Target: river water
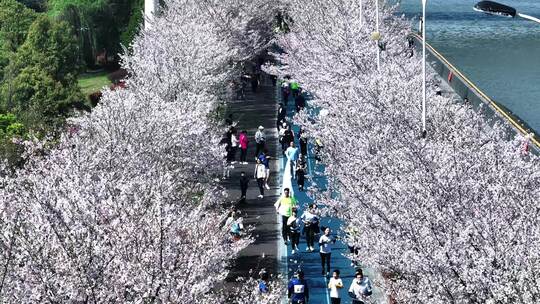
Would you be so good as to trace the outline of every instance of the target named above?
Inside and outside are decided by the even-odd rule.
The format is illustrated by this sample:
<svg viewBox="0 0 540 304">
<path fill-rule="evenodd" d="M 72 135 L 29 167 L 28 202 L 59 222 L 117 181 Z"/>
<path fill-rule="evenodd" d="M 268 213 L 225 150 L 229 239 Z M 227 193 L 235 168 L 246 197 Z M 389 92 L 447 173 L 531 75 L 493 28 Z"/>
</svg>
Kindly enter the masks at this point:
<svg viewBox="0 0 540 304">
<path fill-rule="evenodd" d="M 482 14 L 471 9 L 477 1 L 463 0 L 428 0 L 426 22 L 426 36 L 429 43 L 439 51 L 474 83 L 489 96 L 501 103 L 525 121 L 540 134 L 540 24 L 520 18 L 507 18 Z M 515 7 L 519 12 L 540 18 L 540 0 L 502 0 L 502 3 Z M 418 29 L 418 17 L 422 15 L 421 0 L 401 0 L 399 11 L 409 18 L 416 18 L 413 25 L 414 29 Z"/>
</svg>

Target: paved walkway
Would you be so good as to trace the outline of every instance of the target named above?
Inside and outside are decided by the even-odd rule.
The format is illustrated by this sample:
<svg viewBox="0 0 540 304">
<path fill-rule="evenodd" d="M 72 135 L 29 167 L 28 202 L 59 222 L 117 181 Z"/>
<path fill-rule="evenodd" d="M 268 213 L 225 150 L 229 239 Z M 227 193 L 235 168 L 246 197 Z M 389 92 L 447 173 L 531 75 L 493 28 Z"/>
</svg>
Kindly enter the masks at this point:
<svg viewBox="0 0 540 304">
<path fill-rule="evenodd" d="M 235 264 L 231 268 L 228 280 L 233 281 L 237 277 L 244 277 L 249 276 L 249 271 L 253 270 L 254 275 L 258 274 L 260 269 L 265 268 L 275 275 L 278 265 L 277 260 L 278 254 L 276 245 L 278 238 L 277 224 L 273 204 L 277 198 L 278 185 L 277 162 L 276 158 L 270 161 L 271 174 L 269 182 L 271 189 L 266 191 L 263 199 L 256 198 L 259 194 L 256 180 L 253 177 L 255 161 L 255 141 L 254 136 L 259 125 L 264 126 L 267 139 L 267 148 L 272 156 L 276 156 L 277 132 L 275 125 L 277 114 L 277 106 L 275 94 L 275 88 L 269 78 L 265 77 L 256 93 L 252 92 L 249 86 L 245 88 L 245 99 L 229 104 L 227 115 L 233 113 L 233 120 L 238 122 L 237 131 L 247 130 L 249 139 L 247 165 L 234 164 L 229 177 L 223 184 L 228 190 L 230 200 L 238 200 L 240 193 L 239 179 L 241 171 L 245 171 L 250 181 L 245 204 L 237 205 L 244 219 L 245 226 L 253 225 L 255 242 L 242 251 Z M 238 152 L 235 160 L 239 160 L 240 153 Z"/>
<path fill-rule="evenodd" d="M 287 255 L 285 259 L 289 278 L 294 274 L 294 271 L 300 267 L 304 270 L 306 279 L 310 288 L 310 304 L 330 304 L 329 291 L 327 288 L 328 280 L 326 277 L 321 275 L 322 266 L 321 265 L 318 245 L 316 244 L 314 253 L 306 251 L 306 242 L 304 236 L 301 236 L 300 246 L 299 244 L 300 252 L 292 255 L 290 246 L 286 249 Z M 344 283 L 344 289 L 341 291 L 342 303 L 352 303 L 348 295 L 348 290 L 354 277 L 355 267 L 351 266 L 351 261 L 344 255 L 350 253 L 346 244 L 339 240 L 334 245 L 331 256 L 331 270 L 339 269 L 341 273 L 341 277 Z M 327 184 L 327 179 L 324 173 L 325 167 L 321 164 L 317 164 L 313 156 L 313 146 L 309 143 L 307 160 L 308 164 L 308 171 L 306 176 L 305 187 L 311 186 L 322 190 L 326 190 Z M 323 217 L 320 222 L 320 227 L 330 227 L 332 231 L 333 236 L 345 237 L 342 227 L 342 222 L 335 218 L 327 217 Z M 311 198 L 307 196 L 306 192 L 299 191 L 296 181 L 293 181 L 293 187 L 295 196 L 299 203 L 299 210 L 298 214 L 301 215 L 308 204 L 314 202 Z M 371 299 L 375 303 L 386 303 L 385 297 L 379 289 L 375 288 L 374 293 Z M 370 269 L 362 267 L 364 274 L 373 280 L 378 275 Z M 291 99 L 288 103 L 287 113 L 291 116 L 294 114 L 294 103 Z M 283 176 L 283 169 L 285 165 L 285 159 L 280 156 L 281 168 L 280 176 Z M 296 135 L 298 134 L 299 126 L 293 126 Z M 283 246 L 283 241 L 280 236 L 279 246 Z M 319 235 L 314 242 L 317 244 Z M 325 207 L 319 204 L 319 209 Z"/>
<path fill-rule="evenodd" d="M 310 289 L 310 304 L 331 303 L 328 294 L 326 277 L 321 275 L 321 269 L 320 258 L 317 244 L 315 252 L 306 252 L 305 237 L 301 237 L 299 254 L 291 255 L 290 246 L 285 246 L 280 234 L 280 220 L 276 214 L 273 204 L 277 200 L 281 185 L 285 161 L 278 146 L 276 124 L 277 102 L 281 98 L 278 87 L 273 86 L 269 78 L 265 79 L 256 94 L 247 89 L 245 100 L 229 104 L 228 113 L 233 113 L 233 119 L 238 122 L 237 131 L 247 130 L 250 141 L 248 148 L 248 165 L 241 165 L 235 164 L 230 174 L 230 178 L 224 181 L 223 185 L 227 188 L 231 200 L 237 200 L 240 195 L 239 182 L 240 172 L 245 171 L 247 176 L 251 178 L 247 194 L 247 203 L 237 205 L 242 214 L 246 226 L 253 225 L 255 229 L 253 233 L 255 242 L 242 251 L 235 264 L 231 268 L 228 280 L 233 282 L 236 277 L 247 277 L 252 269 L 254 277 L 260 269 L 265 268 L 274 274 L 278 272 L 284 274 L 289 278 L 293 275 L 294 271 L 300 267 L 304 270 Z M 256 183 L 253 179 L 255 146 L 254 135 L 259 125 L 264 125 L 267 138 L 267 147 L 274 158 L 271 162 L 271 175 L 270 182 L 271 190 L 267 190 L 263 199 L 257 199 L 258 189 Z M 347 291 L 352 281 L 355 269 L 344 255 L 348 253 L 347 245 L 339 241 L 335 245 L 332 252 L 331 269 L 340 269 L 342 278 L 345 286 L 342 292 L 342 303 L 350 303 Z M 312 152 L 313 147 L 310 143 L 308 147 L 308 169 L 305 185 L 326 189 L 327 181 L 324 171 L 324 165 L 316 164 Z M 299 202 L 299 215 L 313 201 L 306 193 L 299 191 L 297 184 L 293 180 L 293 188 L 295 195 Z M 321 226 L 330 227 L 335 235 L 344 237 L 341 227 L 342 222 L 334 218 L 325 217 L 321 219 Z M 385 303 L 380 291 L 375 290 L 373 298 L 376 303 Z M 287 110 L 290 118 L 294 113 L 294 102 L 290 99 Z M 368 277 L 372 278 L 376 275 L 369 269 L 363 268 L 364 272 Z M 298 131 L 298 126 L 293 126 L 296 135 Z"/>
</svg>

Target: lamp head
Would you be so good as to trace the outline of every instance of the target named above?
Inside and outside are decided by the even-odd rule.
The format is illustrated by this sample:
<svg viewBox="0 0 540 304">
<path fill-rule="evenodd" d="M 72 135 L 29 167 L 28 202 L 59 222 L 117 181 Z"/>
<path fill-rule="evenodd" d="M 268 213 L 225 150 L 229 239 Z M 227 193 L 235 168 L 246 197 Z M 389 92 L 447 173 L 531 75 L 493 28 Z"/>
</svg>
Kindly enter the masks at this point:
<svg viewBox="0 0 540 304">
<path fill-rule="evenodd" d="M 507 17 L 515 17 L 517 13 L 515 8 L 502 4 L 492 1 L 480 1 L 472 8 L 476 11 L 481 12 L 488 14 Z"/>
</svg>

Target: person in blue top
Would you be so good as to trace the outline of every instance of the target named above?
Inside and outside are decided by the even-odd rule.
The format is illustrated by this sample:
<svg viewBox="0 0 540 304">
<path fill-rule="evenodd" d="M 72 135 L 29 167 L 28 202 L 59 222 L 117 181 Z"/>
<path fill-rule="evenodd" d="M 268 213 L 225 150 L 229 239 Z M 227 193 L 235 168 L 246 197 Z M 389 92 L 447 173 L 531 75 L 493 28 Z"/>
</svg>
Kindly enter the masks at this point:
<svg viewBox="0 0 540 304">
<path fill-rule="evenodd" d="M 288 148 L 286 149 L 285 153 L 286 159 L 290 162 L 291 174 L 294 178 L 296 178 L 296 174 L 295 169 L 296 169 L 299 152 L 295 145 L 294 141 L 291 141 Z"/>
<path fill-rule="evenodd" d="M 268 191 L 270 188 L 268 182 L 270 174 L 269 160 L 272 157 L 268 156 L 268 150 L 264 148 L 263 152 L 258 155 L 258 158 L 265 167 L 266 169 L 266 176 L 264 182 L 265 182 L 264 186 Z"/>
<path fill-rule="evenodd" d="M 295 278 L 291 279 L 288 285 L 288 297 L 292 304 L 307 304 L 309 299 L 309 290 L 307 282 L 304 278 L 304 273 L 301 269 L 296 272 Z"/>
<path fill-rule="evenodd" d="M 260 293 L 267 293 L 269 292 L 268 281 L 269 280 L 269 276 L 268 272 L 264 269 L 259 273 L 260 278 L 259 282 L 258 287 Z"/>
</svg>

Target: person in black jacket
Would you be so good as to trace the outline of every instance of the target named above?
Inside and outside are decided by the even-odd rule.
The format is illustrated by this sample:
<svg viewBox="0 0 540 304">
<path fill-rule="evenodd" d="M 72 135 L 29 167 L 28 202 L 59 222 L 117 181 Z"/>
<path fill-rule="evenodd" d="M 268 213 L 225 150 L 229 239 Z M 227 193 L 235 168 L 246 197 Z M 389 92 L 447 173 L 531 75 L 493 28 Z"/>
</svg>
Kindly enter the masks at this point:
<svg viewBox="0 0 540 304">
<path fill-rule="evenodd" d="M 307 157 L 307 146 L 308 140 L 307 135 L 306 135 L 304 130 L 300 129 L 297 136 L 299 141 L 300 151 L 300 152 L 303 156 Z"/>
<path fill-rule="evenodd" d="M 305 106 L 305 98 L 302 93 L 301 90 L 298 95 L 295 97 L 295 101 L 296 111 L 298 112 L 304 108 Z"/>
<path fill-rule="evenodd" d="M 276 124 L 278 131 L 279 132 L 281 125 L 286 121 L 286 117 L 287 113 L 286 108 L 283 104 L 284 103 L 279 103 L 279 106 L 277 116 L 277 120 Z"/>
<path fill-rule="evenodd" d="M 291 142 L 294 142 L 294 136 L 295 138 L 293 131 L 292 131 L 290 126 L 287 126 L 287 128 L 284 132 L 284 135 L 282 139 L 282 145 L 283 155 L 285 152 L 285 150 L 289 147 Z"/>
<path fill-rule="evenodd" d="M 240 180 L 240 184 L 241 194 L 240 201 L 241 203 L 245 203 L 246 201 L 246 195 L 248 187 L 249 182 L 249 178 L 246 175 L 244 171 L 241 172 Z"/>
<path fill-rule="evenodd" d="M 305 173 L 307 168 L 306 163 L 305 157 L 301 154 L 300 155 L 298 163 L 297 161 L 296 174 L 298 187 L 300 191 L 304 191 L 305 177 Z"/>
</svg>

